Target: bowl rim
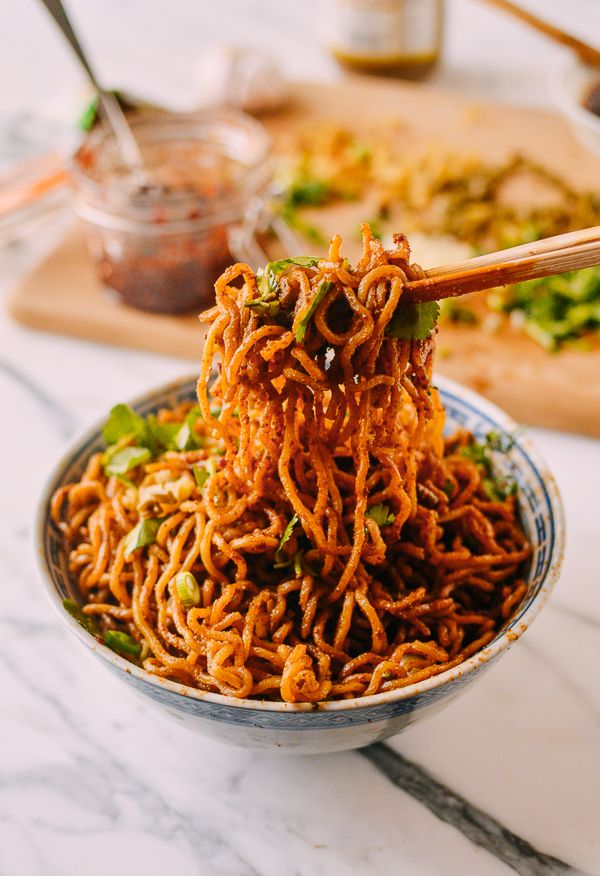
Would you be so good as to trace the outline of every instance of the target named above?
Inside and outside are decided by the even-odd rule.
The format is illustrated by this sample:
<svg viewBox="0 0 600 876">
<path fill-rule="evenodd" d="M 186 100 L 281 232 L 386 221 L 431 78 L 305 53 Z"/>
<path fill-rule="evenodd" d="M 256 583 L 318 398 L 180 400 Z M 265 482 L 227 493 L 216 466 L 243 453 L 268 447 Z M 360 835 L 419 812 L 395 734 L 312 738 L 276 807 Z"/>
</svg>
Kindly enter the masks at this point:
<svg viewBox="0 0 600 876">
<path fill-rule="evenodd" d="M 600 80 L 600 73 L 576 57 L 568 59 L 551 78 L 551 86 L 554 96 L 559 108 L 570 121 L 577 126 L 584 127 L 600 136 L 600 116 L 586 109 L 576 97 L 568 82 L 571 75 L 578 71 L 582 73 L 588 71 L 593 74 Z"/>
<path fill-rule="evenodd" d="M 565 527 L 563 503 L 555 480 L 543 458 L 528 435 L 519 430 L 517 422 L 500 408 L 471 389 L 443 375 L 434 374 L 435 385 L 496 422 L 504 431 L 515 435 L 515 446 L 529 458 L 542 477 L 554 526 L 554 544 L 548 560 L 549 571 L 536 594 L 524 611 L 513 618 L 502 634 L 458 665 L 430 678 L 394 690 L 356 698 L 310 703 L 291 703 L 237 698 L 202 690 L 151 674 L 122 657 L 92 636 L 66 611 L 47 562 L 44 546 L 44 534 L 49 523 L 49 504 L 58 477 L 67 464 L 76 457 L 81 446 L 101 432 L 105 417 L 82 429 L 70 440 L 46 478 L 37 507 L 34 530 L 34 548 L 38 567 L 47 597 L 62 619 L 83 644 L 118 670 L 143 682 L 186 698 L 224 706 L 264 712 L 301 712 L 326 711 L 335 712 L 370 708 L 399 702 L 441 687 L 471 673 L 509 648 L 528 628 L 546 603 L 560 575 L 565 550 Z M 179 378 L 138 395 L 127 403 L 134 407 L 154 397 L 176 392 L 183 386 L 197 382 L 197 374 Z"/>
</svg>

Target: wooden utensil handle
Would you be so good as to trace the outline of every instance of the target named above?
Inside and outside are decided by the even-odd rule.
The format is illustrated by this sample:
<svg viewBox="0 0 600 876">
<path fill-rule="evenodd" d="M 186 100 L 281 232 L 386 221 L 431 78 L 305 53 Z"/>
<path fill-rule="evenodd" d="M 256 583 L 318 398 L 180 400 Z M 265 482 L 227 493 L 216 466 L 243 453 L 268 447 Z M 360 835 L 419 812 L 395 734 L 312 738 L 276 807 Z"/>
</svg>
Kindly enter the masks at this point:
<svg viewBox="0 0 600 876">
<path fill-rule="evenodd" d="M 600 225 L 592 228 L 560 235 L 449 265 L 430 269 L 425 272 L 425 278 L 407 283 L 405 293 L 410 301 L 417 303 L 441 299 L 570 271 L 600 264 Z"/>
<path fill-rule="evenodd" d="M 588 44 L 517 5 L 507 0 L 486 0 L 486 2 L 510 14 L 559 43 L 573 50 L 587 64 L 600 69 L 600 52 Z"/>
</svg>

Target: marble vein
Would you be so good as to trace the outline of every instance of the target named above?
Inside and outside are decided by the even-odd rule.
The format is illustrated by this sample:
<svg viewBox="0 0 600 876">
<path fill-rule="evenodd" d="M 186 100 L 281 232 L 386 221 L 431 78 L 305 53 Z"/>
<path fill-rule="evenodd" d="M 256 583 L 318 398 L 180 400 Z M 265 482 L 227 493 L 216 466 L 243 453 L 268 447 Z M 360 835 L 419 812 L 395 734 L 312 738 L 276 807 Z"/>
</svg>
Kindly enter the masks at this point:
<svg viewBox="0 0 600 876">
<path fill-rule="evenodd" d="M 382 743 L 376 743 L 359 752 L 365 757 L 395 785 L 418 800 L 437 817 L 458 829 L 476 845 L 480 846 L 515 870 L 521 876 L 552 876 L 558 874 L 578 874 L 582 873 L 561 860 L 537 850 L 521 837 L 515 834 L 489 815 L 438 781 L 425 769 L 409 760 Z"/>
<path fill-rule="evenodd" d="M 77 424 L 75 417 L 59 402 L 48 394 L 37 384 L 25 374 L 10 363 L 0 359 L 0 370 L 2 371 L 28 393 L 46 412 L 58 428 L 62 437 L 66 438 L 72 434 Z"/>
<path fill-rule="evenodd" d="M 69 729 L 84 749 L 80 751 L 69 745 L 68 762 L 42 764 L 14 773 L 9 770 L 0 774 L 0 790 L 25 795 L 44 793 L 55 803 L 42 815 L 33 813 L 27 820 L 27 826 L 32 835 L 93 836 L 100 830 L 112 830 L 118 833 L 125 828 L 131 829 L 131 811 L 135 812 L 134 822 L 143 833 L 165 841 L 189 846 L 190 853 L 208 864 L 212 861 L 216 872 L 233 876 L 260 876 L 260 872 L 230 843 L 225 822 L 220 829 L 202 822 L 194 812 L 188 813 L 172 807 L 166 798 L 109 748 L 87 734 L 69 709 L 61 702 L 38 687 L 34 690 L 36 697 L 47 702 L 64 724 L 65 733 Z M 83 815 L 75 822 L 65 822 L 66 807 L 73 807 Z M 17 673 L 18 667 L 12 663 L 9 671 Z"/>
</svg>

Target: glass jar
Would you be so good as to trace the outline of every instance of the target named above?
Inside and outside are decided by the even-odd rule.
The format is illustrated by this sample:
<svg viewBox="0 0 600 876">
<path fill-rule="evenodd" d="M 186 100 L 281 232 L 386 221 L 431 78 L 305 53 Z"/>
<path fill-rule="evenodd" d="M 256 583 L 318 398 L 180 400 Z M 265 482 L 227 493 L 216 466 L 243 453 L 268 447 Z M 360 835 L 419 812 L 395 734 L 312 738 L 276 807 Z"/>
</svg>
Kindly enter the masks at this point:
<svg viewBox="0 0 600 876">
<path fill-rule="evenodd" d="M 444 24 L 444 0 L 325 0 L 324 31 L 324 41 L 336 59 L 344 66 L 358 72 L 397 76 L 412 79 L 422 78 L 434 69 L 440 58 Z"/>
<path fill-rule="evenodd" d="M 234 110 L 218 110 L 182 115 L 151 114 L 131 120 L 142 153 L 143 171 L 138 175 L 123 167 L 114 138 L 102 128 L 92 132 L 74 156 L 71 172 L 76 194 L 76 211 L 84 224 L 88 252 L 99 279 L 114 291 L 124 303 L 143 310 L 172 313 L 190 312 L 214 303 L 214 282 L 231 260 L 228 244 L 228 230 L 241 219 L 250 200 L 265 189 L 270 177 L 269 158 L 270 140 L 263 126 L 253 118 Z"/>
</svg>

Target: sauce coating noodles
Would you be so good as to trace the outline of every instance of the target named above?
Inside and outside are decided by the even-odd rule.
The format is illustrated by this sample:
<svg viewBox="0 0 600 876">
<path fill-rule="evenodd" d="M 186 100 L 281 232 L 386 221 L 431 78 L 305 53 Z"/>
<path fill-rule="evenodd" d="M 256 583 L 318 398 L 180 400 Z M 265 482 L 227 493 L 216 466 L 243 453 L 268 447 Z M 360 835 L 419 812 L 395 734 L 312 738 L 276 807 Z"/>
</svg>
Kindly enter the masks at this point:
<svg viewBox="0 0 600 876">
<path fill-rule="evenodd" d="M 490 476 L 468 432 L 443 439 L 444 412 L 431 378 L 434 338 L 399 337 L 394 326 L 406 281 L 420 275 L 403 236 L 396 235 L 396 249 L 387 252 L 364 225 L 362 258 L 353 270 L 342 256 L 340 237 L 333 238 L 326 258 L 275 264 L 260 278 L 244 263 L 229 267 L 216 283 L 217 304 L 202 317 L 209 325 L 198 384 L 199 416 L 190 404 L 159 412 L 153 426 L 157 435 L 187 426 L 194 439 L 182 449 L 155 448 L 123 475 L 111 473 L 109 453 L 92 456 L 79 483 L 60 488 L 53 499 L 52 514 L 70 546 L 70 567 L 81 592 L 84 613 L 98 623 L 98 634 L 155 674 L 229 696 L 308 702 L 363 696 L 402 687 L 452 668 L 492 640 L 526 593 L 522 572 L 531 551 L 519 524 L 515 493 L 490 492 Z M 140 444 L 139 435 L 121 437 L 111 454 Z"/>
</svg>

